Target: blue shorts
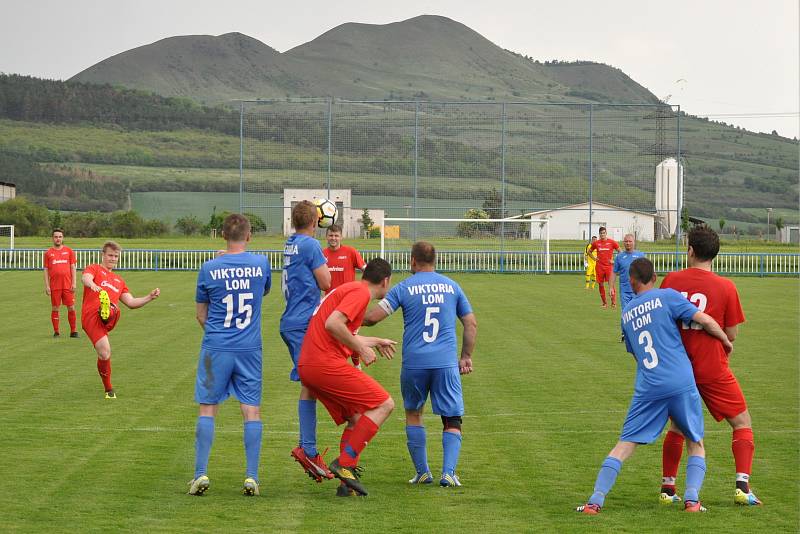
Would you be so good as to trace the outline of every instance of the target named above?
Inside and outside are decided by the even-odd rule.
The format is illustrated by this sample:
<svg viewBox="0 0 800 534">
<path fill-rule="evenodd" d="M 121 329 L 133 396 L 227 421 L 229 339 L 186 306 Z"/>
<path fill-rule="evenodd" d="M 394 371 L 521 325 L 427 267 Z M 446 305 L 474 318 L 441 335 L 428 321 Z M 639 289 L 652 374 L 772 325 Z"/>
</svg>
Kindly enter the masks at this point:
<svg viewBox="0 0 800 534">
<path fill-rule="evenodd" d="M 462 416 L 464 412 L 464 405 L 459 367 L 454 367 L 430 369 L 408 369 L 403 367 L 401 371 L 401 389 L 405 409 L 418 411 L 422 409 L 426 402 L 429 392 L 431 398 L 432 410 L 434 414 L 447 417 Z"/>
<path fill-rule="evenodd" d="M 291 381 L 299 382 L 300 378 L 297 369 L 297 365 L 299 360 L 302 344 L 306 331 L 305 329 L 295 329 L 297 330 L 280 331 L 281 337 L 289 350 L 289 354 L 293 364 L 289 377 Z"/>
<path fill-rule="evenodd" d="M 656 400 L 633 399 L 621 432 L 620 440 L 633 442 L 641 444 L 650 444 L 658 438 L 671 417 L 681 431 L 689 440 L 697 442 L 703 438 L 704 432 L 704 423 L 700 396 L 695 386 L 692 390 L 665 398 Z"/>
<path fill-rule="evenodd" d="M 625 306 L 637 295 L 632 291 L 624 291 L 620 290 L 620 308 L 624 310 Z"/>
<path fill-rule="evenodd" d="M 260 407 L 262 387 L 262 350 L 243 352 L 214 351 L 207 349 L 201 349 L 197 371 L 195 391 L 195 399 L 197 403 L 214 405 L 222 403 L 232 394 L 236 396 L 240 403 Z"/>
</svg>

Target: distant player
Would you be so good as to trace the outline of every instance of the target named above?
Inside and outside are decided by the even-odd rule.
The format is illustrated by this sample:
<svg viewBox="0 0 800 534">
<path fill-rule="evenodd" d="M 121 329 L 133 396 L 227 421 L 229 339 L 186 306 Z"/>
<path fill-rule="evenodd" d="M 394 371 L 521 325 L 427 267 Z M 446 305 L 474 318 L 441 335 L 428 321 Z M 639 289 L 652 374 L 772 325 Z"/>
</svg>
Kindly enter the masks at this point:
<svg viewBox="0 0 800 534">
<path fill-rule="evenodd" d="M 367 489 L 361 484 L 358 464 L 361 453 L 393 410 L 394 402 L 389 394 L 375 379 L 346 362 L 349 352 L 356 353 L 367 367 L 376 360 L 373 348 L 389 359 L 393 356 L 395 342 L 388 339 L 356 335 L 370 300 L 383 298 L 388 290 L 392 267 L 384 260 L 376 257 L 367 264 L 361 281 L 348 283 L 330 292 L 323 300 L 311 319 L 302 347 L 298 368 L 302 384 L 323 403 L 337 425 L 348 422 L 340 440 L 340 456 L 330 464 L 330 471 L 352 491 L 337 490 L 337 496 L 367 495 Z"/>
<path fill-rule="evenodd" d="M 646 258 L 639 258 L 630 265 L 631 284 L 637 296 L 623 309 L 622 324 L 627 349 L 637 361 L 637 372 L 633 398 L 618 442 L 603 463 L 597 477 L 593 493 L 586 504 L 577 508 L 578 513 L 595 514 L 600 512 L 606 496 L 613 486 L 624 461 L 631 456 L 638 444 L 649 444 L 658 438 L 670 417 L 688 438 L 687 486 L 684 496 L 686 512 L 706 511 L 700 504 L 699 495 L 706 469 L 703 441 L 704 427 L 702 410 L 690 363 L 683 346 L 676 320 L 694 320 L 730 350 L 732 346 L 723 331 L 713 318 L 700 311 L 673 289 L 654 289 L 656 278 L 652 263 Z"/>
<path fill-rule="evenodd" d="M 57 228 L 52 231 L 53 246 L 46 251 L 43 258 L 44 270 L 45 291 L 51 300 L 51 320 L 53 328 L 53 337 L 60 337 L 60 324 L 59 309 L 62 303 L 68 308 L 68 318 L 70 329 L 70 337 L 78 338 L 77 325 L 77 320 L 75 308 L 75 293 L 77 282 L 77 261 L 75 253 L 71 248 L 63 245 L 64 235 L 61 229 Z"/>
<path fill-rule="evenodd" d="M 108 333 L 115 328 L 120 316 L 119 301 L 131 309 L 139 308 L 160 296 L 160 288 L 155 288 L 145 297 L 133 297 L 123 279 L 112 271 L 116 266 L 120 255 L 121 247 L 113 241 L 108 241 L 102 247 L 101 264 L 92 264 L 83 269 L 82 282 L 84 286 L 81 321 L 82 327 L 95 349 L 98 357 L 97 368 L 104 386 L 106 399 L 115 399 L 116 395 L 111 382 L 111 348 Z"/>
<path fill-rule="evenodd" d="M 760 505 L 761 501 L 751 491 L 749 483 L 754 453 L 754 443 L 751 419 L 744 396 L 736 378 L 728 365 L 728 355 L 720 342 L 709 336 L 694 323 L 683 323 L 681 327 L 682 338 L 692 364 L 697 387 L 711 415 L 718 421 L 725 419 L 733 429 L 732 448 L 736 470 L 734 502 L 741 505 Z M 745 320 L 734 282 L 712 273 L 712 263 L 719 250 L 719 238 L 715 231 L 707 227 L 695 227 L 688 234 L 688 269 L 671 273 L 664 278 L 661 287 L 675 289 L 702 311 L 713 317 L 723 327 L 731 343 L 737 338 L 738 324 Z M 663 475 L 661 497 L 662 502 L 667 503 L 679 500 L 675 494 L 675 481 L 683 447 L 684 437 L 676 426 L 672 424 L 663 444 Z"/>
<path fill-rule="evenodd" d="M 467 374 L 473 371 L 472 358 L 477 330 L 477 323 L 469 301 L 458 284 L 449 278 L 435 272 L 436 253 L 433 245 L 426 242 L 416 242 L 411 249 L 411 270 L 413 275 L 393 287 L 379 305 L 367 313 L 364 324 L 368 326 L 379 322 L 402 307 L 404 326 L 402 357 L 401 387 L 406 415 L 406 443 L 417 474 L 409 482 L 413 484 L 431 484 L 433 479 L 427 460 L 426 435 L 422 413 L 430 393 L 433 413 L 441 417 L 442 425 L 443 466 L 439 484 L 444 487 L 461 486 L 456 470 L 462 441 L 461 429 L 464 406 L 460 374 Z M 456 318 L 463 323 L 462 350 L 457 358 Z"/>
<path fill-rule="evenodd" d="M 599 227 L 599 239 L 591 244 L 589 248 L 590 252 L 596 252 L 597 256 L 597 262 L 595 267 L 597 280 L 603 308 L 607 308 L 607 303 L 605 287 L 605 283 L 610 281 L 613 271 L 613 253 L 620 250 L 619 244 L 614 240 L 607 237 L 607 231 L 605 227 Z M 616 307 L 616 294 L 613 284 L 609 284 L 611 303 L 612 308 Z"/>
<path fill-rule="evenodd" d="M 323 249 L 323 253 L 327 261 L 327 265 L 330 272 L 331 282 L 326 294 L 345 283 L 351 282 L 355 280 L 355 270 L 363 271 L 366 265 L 360 253 L 353 247 L 342 245 L 342 228 L 338 225 L 334 224 L 326 229 L 326 236 L 328 247 Z"/>
<path fill-rule="evenodd" d="M 244 442 L 246 461 L 246 472 L 243 487 L 244 496 L 259 495 L 258 469 L 262 437 L 262 423 L 260 417 L 262 382 L 261 304 L 263 296 L 269 292 L 271 284 L 271 269 L 267 257 L 246 252 L 246 247 L 251 238 L 251 225 L 243 214 L 230 214 L 223 221 L 222 234 L 227 243 L 226 252 L 203 264 L 198 275 L 196 291 L 197 319 L 204 331 L 197 370 L 194 398 L 199 405 L 195 442 L 196 456 L 195 472 L 188 493 L 192 495 L 203 495 L 210 485 L 207 468 L 214 435 L 214 420 L 220 404 L 232 394 L 239 400 L 244 422 Z"/>
<path fill-rule="evenodd" d="M 320 290 L 326 291 L 330 288 L 331 276 L 320 244 L 314 237 L 318 219 L 317 207 L 309 201 L 301 201 L 292 208 L 291 217 L 295 233 L 285 242 L 282 286 L 286 306 L 280 321 L 280 334 L 289 351 L 292 362 L 290 380 L 299 382 L 300 378 L 297 369 L 297 365 L 304 336 L 313 312 L 320 303 Z M 316 400 L 301 381 L 298 409 L 300 436 L 299 445 L 291 451 L 291 455 L 313 479 L 320 483 L 323 478 L 334 478 L 316 447 Z"/>
<path fill-rule="evenodd" d="M 619 291 L 621 308 L 623 308 L 634 298 L 635 294 L 631 286 L 629 276 L 629 268 L 631 263 L 636 259 L 645 256 L 643 252 L 635 250 L 635 239 L 633 234 L 626 234 L 623 239 L 623 244 L 624 250 L 616 255 L 609 283 L 610 286 L 614 288 L 615 278 L 619 276 Z M 624 333 L 620 339 L 620 342 L 624 341 Z"/>
<path fill-rule="evenodd" d="M 591 236 L 591 242 L 586 245 L 584 252 L 585 278 L 585 289 L 590 289 L 590 282 L 591 284 L 591 289 L 594 289 L 596 281 L 596 265 L 597 257 L 595 253 L 589 249 L 597 240 L 597 236 Z"/>
</svg>

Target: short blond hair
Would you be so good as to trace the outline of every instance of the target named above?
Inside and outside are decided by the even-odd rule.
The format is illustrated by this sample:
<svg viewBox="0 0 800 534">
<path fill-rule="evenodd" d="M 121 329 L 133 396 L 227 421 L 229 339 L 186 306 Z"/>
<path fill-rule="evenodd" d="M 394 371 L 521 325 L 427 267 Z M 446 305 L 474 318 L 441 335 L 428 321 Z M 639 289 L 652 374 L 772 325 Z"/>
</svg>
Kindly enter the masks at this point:
<svg viewBox="0 0 800 534">
<path fill-rule="evenodd" d="M 318 219 L 317 208 L 313 203 L 307 200 L 304 200 L 297 203 L 292 209 L 291 216 L 293 229 L 302 230 L 314 225 Z"/>
<path fill-rule="evenodd" d="M 101 251 L 105 253 L 107 249 L 111 249 L 118 252 L 121 251 L 121 246 L 117 243 L 114 241 L 106 241 L 103 246 Z"/>
</svg>

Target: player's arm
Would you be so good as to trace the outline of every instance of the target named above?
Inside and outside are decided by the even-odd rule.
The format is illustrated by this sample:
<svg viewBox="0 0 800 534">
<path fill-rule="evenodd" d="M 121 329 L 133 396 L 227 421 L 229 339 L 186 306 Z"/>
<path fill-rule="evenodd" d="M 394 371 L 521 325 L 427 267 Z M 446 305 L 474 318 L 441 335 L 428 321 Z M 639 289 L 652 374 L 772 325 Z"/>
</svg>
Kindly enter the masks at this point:
<svg viewBox="0 0 800 534">
<path fill-rule="evenodd" d="M 386 318 L 389 314 L 384 310 L 382 306 L 378 305 L 373 307 L 366 312 L 363 320 L 362 325 L 367 326 L 372 326 L 376 324 Z"/>
<path fill-rule="evenodd" d="M 45 291 L 47 295 L 50 295 L 51 293 L 50 283 L 49 270 L 46 266 L 43 270 L 44 271 Z"/>
<path fill-rule="evenodd" d="M 473 371 L 472 356 L 475 345 L 477 330 L 477 321 L 473 312 L 458 318 L 463 325 L 462 346 L 459 364 L 459 368 L 460 374 L 468 374 Z"/>
<path fill-rule="evenodd" d="M 199 324 L 204 329 L 208 316 L 208 303 L 202 302 L 196 302 L 196 317 Z"/>
<path fill-rule="evenodd" d="M 155 288 L 147 295 L 143 297 L 134 297 L 131 293 L 127 292 L 123 293 L 120 297 L 120 301 L 130 309 L 136 309 L 142 307 L 160 296 L 160 288 Z"/>
<path fill-rule="evenodd" d="M 320 290 L 325 291 L 329 291 L 331 284 L 331 276 L 327 264 L 324 263 L 312 271 Z"/>
<path fill-rule="evenodd" d="M 332 337 L 353 351 L 353 353 L 358 355 L 361 361 L 367 366 L 374 362 L 376 358 L 374 353 L 370 347 L 377 347 L 380 352 L 388 357 L 386 353 L 393 354 L 395 341 L 385 339 L 353 335 L 347 327 L 348 317 L 338 310 L 334 310 L 325 322 L 325 327 Z"/>
<path fill-rule="evenodd" d="M 94 274 L 90 273 L 84 272 L 81 278 L 82 284 L 87 288 L 93 291 L 98 292 L 101 290 L 100 286 L 94 283 Z"/>
<path fill-rule="evenodd" d="M 698 311 L 692 316 L 691 320 L 698 324 L 700 324 L 707 333 L 716 338 L 722 343 L 725 349 L 726 353 L 731 353 L 733 346 L 726 333 L 711 316 L 700 311 Z"/>
<path fill-rule="evenodd" d="M 76 290 L 77 284 L 77 267 L 75 263 L 73 263 L 72 265 L 71 263 L 72 284 L 71 288 L 73 292 Z"/>
<path fill-rule="evenodd" d="M 728 339 L 731 343 L 733 343 L 738 335 L 738 325 L 732 325 L 734 326 L 729 326 L 724 328 L 724 330 Z"/>
</svg>

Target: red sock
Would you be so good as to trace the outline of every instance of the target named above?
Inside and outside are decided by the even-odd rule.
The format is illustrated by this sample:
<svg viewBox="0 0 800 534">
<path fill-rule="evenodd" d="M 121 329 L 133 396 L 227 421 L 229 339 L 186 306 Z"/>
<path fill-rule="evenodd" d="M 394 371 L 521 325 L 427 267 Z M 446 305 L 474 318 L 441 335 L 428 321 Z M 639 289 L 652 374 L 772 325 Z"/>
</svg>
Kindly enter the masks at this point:
<svg viewBox="0 0 800 534">
<path fill-rule="evenodd" d="M 675 432 L 669 431 L 664 439 L 662 447 L 662 477 L 676 479 L 683 449 L 685 439 L 682 435 Z M 667 486 L 672 486 L 674 490 L 674 485 L 666 484 L 661 484 Z"/>
<path fill-rule="evenodd" d="M 359 456 L 370 440 L 374 437 L 380 427 L 367 416 L 362 415 L 352 430 L 352 433 L 349 438 L 349 443 L 346 444 L 345 449 L 338 458 L 340 465 L 351 467 L 356 466 Z"/>
<path fill-rule="evenodd" d="M 76 327 L 77 323 L 76 318 L 76 311 L 74 310 L 68 310 L 68 319 L 71 333 L 73 333 L 77 331 Z"/>
<path fill-rule="evenodd" d="M 105 360 L 98 358 L 97 361 L 97 366 L 98 372 L 103 382 L 104 387 L 105 391 L 109 391 L 113 389 L 111 381 L 111 363 L 110 359 Z"/>
<path fill-rule="evenodd" d="M 754 453 L 754 442 L 753 433 L 751 428 L 740 428 L 733 431 L 732 440 L 732 450 L 735 460 L 736 472 L 748 475 L 750 475 Z"/>
<path fill-rule="evenodd" d="M 54 332 L 55 333 L 59 333 L 59 324 L 60 320 L 59 313 L 58 311 L 51 311 L 51 320 Z"/>
<path fill-rule="evenodd" d="M 603 283 L 599 283 L 599 290 L 601 297 L 601 298 L 603 305 L 606 305 L 607 301 L 606 300 L 606 293 L 605 288 Z"/>
<path fill-rule="evenodd" d="M 340 444 L 339 451 L 340 449 L 340 454 L 344 452 L 345 449 L 348 444 L 353 432 L 353 429 L 349 427 L 345 427 L 340 440 Z"/>
</svg>

